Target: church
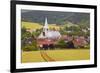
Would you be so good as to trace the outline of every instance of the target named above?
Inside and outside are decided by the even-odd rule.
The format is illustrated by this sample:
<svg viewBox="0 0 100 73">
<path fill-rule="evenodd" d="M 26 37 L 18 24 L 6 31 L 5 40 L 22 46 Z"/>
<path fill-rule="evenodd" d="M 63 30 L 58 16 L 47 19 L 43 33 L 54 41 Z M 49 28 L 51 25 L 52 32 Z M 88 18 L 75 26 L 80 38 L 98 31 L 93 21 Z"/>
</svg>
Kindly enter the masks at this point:
<svg viewBox="0 0 100 73">
<path fill-rule="evenodd" d="M 37 41 L 39 47 L 42 48 L 46 49 L 53 48 L 54 48 L 54 45 L 57 40 L 60 39 L 61 35 L 60 32 L 55 29 L 50 30 L 48 25 L 47 18 L 45 18 L 45 23 L 43 27 L 43 29 L 40 35 L 38 36 Z"/>
</svg>

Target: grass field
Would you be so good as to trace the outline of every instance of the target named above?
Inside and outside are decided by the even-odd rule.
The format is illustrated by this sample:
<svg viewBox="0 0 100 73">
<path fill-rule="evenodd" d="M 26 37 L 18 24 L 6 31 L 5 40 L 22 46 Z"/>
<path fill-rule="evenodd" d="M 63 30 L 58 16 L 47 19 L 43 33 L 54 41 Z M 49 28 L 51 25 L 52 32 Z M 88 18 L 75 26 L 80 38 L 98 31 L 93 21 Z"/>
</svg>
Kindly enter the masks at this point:
<svg viewBox="0 0 100 73">
<path fill-rule="evenodd" d="M 40 29 L 44 26 L 38 23 L 30 22 L 26 22 L 22 21 L 21 24 L 23 25 L 21 26 L 31 30 L 36 29 Z M 54 28 L 58 30 L 61 28 L 55 24 L 52 24 L 50 25 L 49 26 L 50 29 Z"/>
<path fill-rule="evenodd" d="M 44 59 L 41 57 L 40 52 L 41 51 L 31 51 L 29 52 L 22 52 L 22 63 L 29 62 L 44 62 Z"/>
<path fill-rule="evenodd" d="M 21 26 L 31 30 L 34 29 L 41 29 L 43 26 L 37 23 L 27 22 L 22 21 L 21 24 L 23 25 Z"/>
<path fill-rule="evenodd" d="M 52 61 L 63 61 L 74 60 L 86 60 L 90 59 L 90 53 L 89 49 L 68 49 L 66 50 L 50 50 L 42 51 L 42 53 L 39 51 L 34 51 L 26 52 L 22 52 L 22 63 L 35 62 L 40 62 L 51 61 L 50 59 L 52 59 Z"/>
<path fill-rule="evenodd" d="M 72 49 L 68 50 L 60 50 L 50 51 L 46 51 L 48 55 L 58 61 L 71 60 L 85 60 L 90 58 L 89 51 L 90 50 L 85 49 L 81 49 L 75 50 Z"/>
</svg>

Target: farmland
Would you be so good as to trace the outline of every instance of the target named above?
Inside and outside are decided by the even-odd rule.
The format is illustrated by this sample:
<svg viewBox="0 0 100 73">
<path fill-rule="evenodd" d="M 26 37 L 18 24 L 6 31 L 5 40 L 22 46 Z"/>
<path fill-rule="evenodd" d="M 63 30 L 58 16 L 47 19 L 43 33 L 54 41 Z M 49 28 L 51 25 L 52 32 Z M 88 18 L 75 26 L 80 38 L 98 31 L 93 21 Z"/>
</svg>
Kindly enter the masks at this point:
<svg viewBox="0 0 100 73">
<path fill-rule="evenodd" d="M 40 51 L 31 51 L 27 52 L 23 51 L 25 52 L 22 51 L 22 63 L 33 62 L 43 62 L 58 61 L 64 61 L 73 60 L 71 61 L 78 60 L 89 60 L 90 58 L 90 53 L 89 49 L 68 49 L 64 50 L 50 50 L 42 51 L 44 50 Z"/>
<path fill-rule="evenodd" d="M 43 26 L 38 23 L 28 22 L 26 22 L 22 21 L 22 27 L 24 27 L 31 30 L 34 29 L 39 29 L 43 27 Z"/>
<path fill-rule="evenodd" d="M 40 29 L 44 26 L 38 23 L 30 22 L 28 22 L 22 21 L 21 24 L 23 25 L 21 26 L 31 30 L 35 29 L 36 31 L 36 29 Z M 50 24 L 49 27 L 50 29 L 54 28 L 59 30 L 60 27 L 55 24 Z"/>
<path fill-rule="evenodd" d="M 43 62 L 44 61 L 40 54 L 40 51 L 32 51 L 28 52 L 22 52 L 22 63 L 31 62 Z"/>
</svg>

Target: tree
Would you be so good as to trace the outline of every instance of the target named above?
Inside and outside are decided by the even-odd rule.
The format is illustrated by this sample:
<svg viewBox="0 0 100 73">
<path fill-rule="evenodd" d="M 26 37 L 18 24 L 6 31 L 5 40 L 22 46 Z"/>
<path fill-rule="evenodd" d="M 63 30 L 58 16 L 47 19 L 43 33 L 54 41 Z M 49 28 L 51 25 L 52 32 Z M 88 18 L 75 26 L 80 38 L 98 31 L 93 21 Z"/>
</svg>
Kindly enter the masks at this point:
<svg viewBox="0 0 100 73">
<path fill-rule="evenodd" d="M 21 38 L 22 40 L 27 38 L 31 36 L 31 33 L 25 30 L 27 29 L 24 27 L 22 27 L 21 30 Z"/>
<path fill-rule="evenodd" d="M 22 27 L 24 28 L 21 28 L 21 47 L 23 51 L 31 51 L 35 50 L 33 51 L 38 50 L 37 43 L 35 38 L 34 35 L 27 31 L 26 32 L 26 28 Z M 36 32 L 35 34 L 37 34 Z"/>
<path fill-rule="evenodd" d="M 63 40 L 59 40 L 56 45 L 56 47 L 61 48 L 66 48 L 67 45 L 65 41 Z"/>
</svg>

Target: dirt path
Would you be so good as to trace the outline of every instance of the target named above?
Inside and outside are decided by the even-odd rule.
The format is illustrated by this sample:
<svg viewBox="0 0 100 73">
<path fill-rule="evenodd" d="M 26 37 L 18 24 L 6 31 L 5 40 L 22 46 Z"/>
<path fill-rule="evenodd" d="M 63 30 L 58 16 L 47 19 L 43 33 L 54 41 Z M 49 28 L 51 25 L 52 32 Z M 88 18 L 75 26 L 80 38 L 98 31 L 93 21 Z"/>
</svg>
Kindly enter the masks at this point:
<svg viewBox="0 0 100 73">
<path fill-rule="evenodd" d="M 49 56 L 48 55 L 46 52 L 42 51 L 40 51 L 41 57 L 47 62 L 52 61 L 56 61 L 53 59 Z"/>
</svg>

